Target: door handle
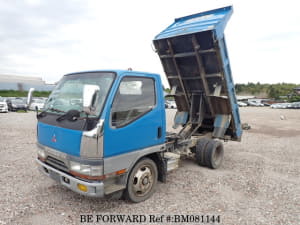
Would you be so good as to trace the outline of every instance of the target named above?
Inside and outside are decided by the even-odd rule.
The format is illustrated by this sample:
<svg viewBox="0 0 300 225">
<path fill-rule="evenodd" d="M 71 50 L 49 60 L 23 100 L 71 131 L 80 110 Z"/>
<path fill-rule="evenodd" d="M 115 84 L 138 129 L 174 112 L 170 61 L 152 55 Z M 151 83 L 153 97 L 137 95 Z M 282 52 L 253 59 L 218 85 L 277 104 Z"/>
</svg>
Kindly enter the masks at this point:
<svg viewBox="0 0 300 225">
<path fill-rule="evenodd" d="M 157 137 L 159 140 L 162 136 L 162 128 L 160 127 L 158 127 Z"/>
</svg>

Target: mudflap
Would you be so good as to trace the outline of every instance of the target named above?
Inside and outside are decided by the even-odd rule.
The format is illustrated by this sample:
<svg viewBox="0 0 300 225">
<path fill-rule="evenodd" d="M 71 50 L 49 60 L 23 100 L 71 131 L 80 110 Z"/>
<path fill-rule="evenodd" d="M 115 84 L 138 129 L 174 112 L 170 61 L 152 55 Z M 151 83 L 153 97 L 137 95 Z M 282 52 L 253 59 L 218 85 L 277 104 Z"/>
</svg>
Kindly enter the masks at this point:
<svg viewBox="0 0 300 225">
<path fill-rule="evenodd" d="M 158 164 L 157 162 L 158 168 L 158 180 L 163 183 L 166 183 L 167 179 L 167 159 L 162 156 L 162 154 L 157 154 L 159 162 Z"/>
</svg>

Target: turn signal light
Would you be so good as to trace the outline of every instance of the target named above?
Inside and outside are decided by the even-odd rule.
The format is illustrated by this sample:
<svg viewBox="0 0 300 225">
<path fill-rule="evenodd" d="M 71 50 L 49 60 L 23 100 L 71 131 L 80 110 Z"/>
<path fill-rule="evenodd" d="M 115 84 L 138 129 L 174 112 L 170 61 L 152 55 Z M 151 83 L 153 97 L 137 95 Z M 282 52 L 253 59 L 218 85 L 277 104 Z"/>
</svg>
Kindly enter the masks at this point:
<svg viewBox="0 0 300 225">
<path fill-rule="evenodd" d="M 82 174 L 77 172 L 71 171 L 70 172 L 72 175 L 82 178 L 89 180 L 103 180 L 114 176 L 118 176 L 123 174 L 126 173 L 126 169 L 123 169 L 115 172 L 100 176 L 91 176 Z"/>
<path fill-rule="evenodd" d="M 88 190 L 87 186 L 86 186 L 82 184 L 77 184 L 77 188 L 82 191 L 85 192 L 87 192 L 87 188 Z"/>
</svg>

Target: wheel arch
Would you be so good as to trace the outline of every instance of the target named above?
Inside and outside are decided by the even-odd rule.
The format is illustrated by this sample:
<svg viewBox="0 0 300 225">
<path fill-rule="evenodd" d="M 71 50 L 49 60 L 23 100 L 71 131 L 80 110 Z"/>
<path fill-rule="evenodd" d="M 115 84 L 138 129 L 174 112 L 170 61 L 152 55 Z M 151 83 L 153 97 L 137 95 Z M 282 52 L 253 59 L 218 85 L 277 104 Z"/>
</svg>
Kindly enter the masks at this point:
<svg viewBox="0 0 300 225">
<path fill-rule="evenodd" d="M 150 154 L 147 157 L 153 160 L 155 163 L 157 167 L 158 173 L 158 180 L 164 183 L 166 182 L 167 168 L 167 162 L 163 157 L 163 152 L 158 152 Z"/>
<path fill-rule="evenodd" d="M 129 176 L 131 172 L 135 166 L 138 162 L 145 158 L 148 158 L 152 160 L 156 165 L 158 172 L 158 180 L 165 183 L 166 182 L 167 166 L 166 161 L 163 157 L 163 152 L 159 151 L 161 152 L 156 152 L 142 155 L 135 159 L 135 160 L 128 169 L 128 171 L 126 177 L 126 187 L 127 185 Z"/>
<path fill-rule="evenodd" d="M 126 184 L 126 188 L 123 193 L 123 198 L 136 203 L 143 201 L 151 197 L 155 191 L 159 175 L 159 168 L 157 162 L 157 156 L 155 156 L 155 152 L 151 154 L 145 155 L 139 158 L 136 162 L 127 173 Z M 144 184 L 144 178 L 147 180 Z M 154 177 L 153 180 L 149 177 Z M 148 171 L 145 169 L 143 168 L 148 168 Z M 151 175 L 153 175 L 149 176 L 149 170 Z"/>
</svg>

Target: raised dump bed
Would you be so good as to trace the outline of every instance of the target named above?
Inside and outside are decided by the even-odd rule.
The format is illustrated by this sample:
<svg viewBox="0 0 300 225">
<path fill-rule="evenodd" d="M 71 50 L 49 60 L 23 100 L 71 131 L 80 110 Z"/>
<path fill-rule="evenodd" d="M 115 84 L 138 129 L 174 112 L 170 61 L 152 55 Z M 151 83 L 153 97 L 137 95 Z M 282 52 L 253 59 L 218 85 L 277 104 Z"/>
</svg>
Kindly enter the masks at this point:
<svg viewBox="0 0 300 225">
<path fill-rule="evenodd" d="M 183 125 L 182 135 L 186 138 L 196 135 L 211 134 L 213 138 L 240 140 L 242 133 L 240 118 L 230 66 L 224 35 L 224 29 L 233 11 L 232 7 L 230 6 L 175 19 L 175 22 L 168 27 L 155 37 L 153 42 L 162 64 L 171 88 L 177 105 L 178 111 L 175 119 L 175 123 Z"/>
</svg>

